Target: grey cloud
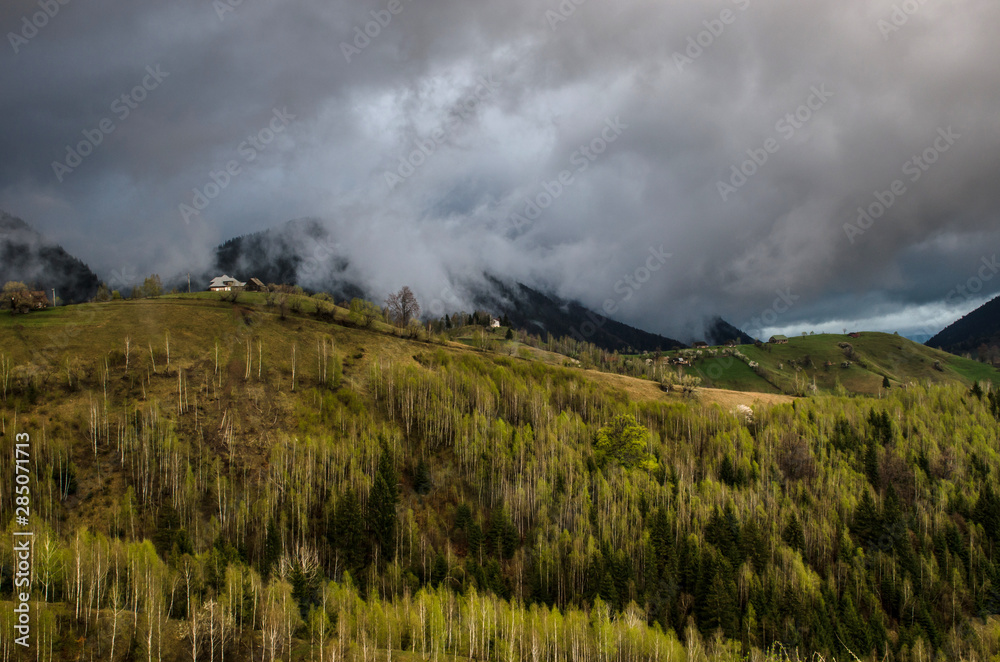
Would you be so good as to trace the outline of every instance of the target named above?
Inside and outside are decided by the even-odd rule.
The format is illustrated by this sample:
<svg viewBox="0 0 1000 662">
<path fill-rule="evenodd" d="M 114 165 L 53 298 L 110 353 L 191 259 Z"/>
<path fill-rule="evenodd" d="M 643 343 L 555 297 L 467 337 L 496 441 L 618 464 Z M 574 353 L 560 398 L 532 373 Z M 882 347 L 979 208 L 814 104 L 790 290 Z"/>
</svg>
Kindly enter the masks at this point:
<svg viewBox="0 0 1000 662">
<path fill-rule="evenodd" d="M 120 268 L 123 256 L 167 274 L 206 260 L 212 243 L 302 216 L 327 220 L 360 280 L 377 294 L 410 282 L 423 297 L 435 297 L 450 284 L 488 271 L 550 287 L 595 308 L 622 297 L 615 285 L 642 265 L 649 246 L 665 244 L 673 256 L 622 303 L 616 316 L 654 331 L 681 335 L 714 314 L 743 325 L 771 305 L 776 288 L 792 287 L 802 297 L 780 323 L 889 318 L 901 309 L 919 318 L 966 278 L 997 237 L 1000 196 L 993 180 L 1000 162 L 1000 75 L 993 63 L 1000 8 L 990 1 L 926 2 L 886 39 L 877 23 L 890 17 L 894 2 L 719 1 L 710 3 L 588 0 L 550 27 L 558 1 L 486 3 L 401 0 L 401 10 L 347 63 L 343 49 L 389 2 L 243 2 L 220 20 L 209 2 L 158 4 L 72 0 L 18 51 L 0 51 L 0 87 L 16 91 L 0 99 L 0 206 L 30 221 L 104 273 Z M 171 74 L 60 184 L 50 164 L 110 113 L 111 102 L 141 82 L 146 66 L 159 64 Z M 606 118 L 620 117 L 629 127 L 530 224 L 515 231 L 508 219 L 571 165 L 575 150 L 598 137 Z M 234 158 L 243 169 L 191 225 L 183 223 L 177 207 Z M 253 163 L 243 161 L 237 146 L 284 106 L 297 118 Z M 907 191 L 852 244 L 843 227 L 898 178 Z M 389 191 L 384 174 L 437 129 L 451 126 L 437 147 L 403 184 Z M 913 183 L 903 165 L 933 144 L 937 130 L 950 126 L 962 137 Z M 781 147 L 724 201 L 717 185 L 770 138 Z M 790 136 L 777 123 L 802 105 L 817 85 L 834 95 Z M 38 9 L 38 3 L 18 0 L 0 7 L 0 27 L 5 35 Z M 493 76 L 501 85 L 467 113 L 461 109 L 482 76 Z M 679 71 L 674 53 L 685 53 L 690 39 L 709 44 Z M 709 39 L 704 34 L 727 9 L 733 19 Z"/>
</svg>

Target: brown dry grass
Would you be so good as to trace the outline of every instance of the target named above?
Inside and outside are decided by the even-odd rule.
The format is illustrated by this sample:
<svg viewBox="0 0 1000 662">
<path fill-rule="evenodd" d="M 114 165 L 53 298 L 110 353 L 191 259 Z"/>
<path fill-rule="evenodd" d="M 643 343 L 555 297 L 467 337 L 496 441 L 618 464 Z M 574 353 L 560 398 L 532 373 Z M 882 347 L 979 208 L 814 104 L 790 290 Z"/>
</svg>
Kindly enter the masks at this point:
<svg viewBox="0 0 1000 662">
<path fill-rule="evenodd" d="M 696 398 L 701 402 L 718 404 L 726 409 L 732 409 L 741 404 L 752 406 L 756 405 L 771 406 L 782 404 L 789 404 L 795 399 L 788 395 L 753 392 L 745 392 L 721 389 L 701 388 L 696 392 Z"/>
<path fill-rule="evenodd" d="M 682 400 L 687 397 L 677 391 L 667 393 L 654 381 L 592 370 L 587 370 L 588 378 L 623 391 L 633 400 Z M 739 404 L 750 406 L 758 405 L 769 406 L 792 403 L 793 397 L 785 395 L 706 388 L 698 388 L 693 399 L 704 404 L 718 404 L 726 409 L 733 409 Z"/>
</svg>

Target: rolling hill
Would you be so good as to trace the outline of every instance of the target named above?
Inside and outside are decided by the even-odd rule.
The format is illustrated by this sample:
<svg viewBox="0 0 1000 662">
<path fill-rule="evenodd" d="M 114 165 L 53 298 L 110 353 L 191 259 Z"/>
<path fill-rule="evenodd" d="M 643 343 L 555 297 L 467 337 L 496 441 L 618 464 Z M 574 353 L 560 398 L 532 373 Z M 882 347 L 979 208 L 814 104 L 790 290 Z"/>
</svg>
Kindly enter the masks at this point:
<svg viewBox="0 0 1000 662">
<path fill-rule="evenodd" d="M 693 366 L 684 369 L 702 378 L 704 385 L 737 390 L 805 395 L 812 392 L 876 395 L 882 391 L 885 377 L 893 388 L 918 383 L 957 383 L 969 387 L 974 381 L 1000 383 L 1000 372 L 990 366 L 916 343 L 898 335 L 865 331 L 857 338 L 836 334 L 821 334 L 790 338 L 786 344 L 741 345 L 736 348 L 747 358 L 722 355 L 728 351 L 721 347 L 702 351 L 701 357 L 691 350 L 682 353 L 693 359 Z"/>
<path fill-rule="evenodd" d="M 364 321 L 321 299 L 293 296 L 285 307 L 264 294 L 243 293 L 234 301 L 199 293 L 56 308 L 0 319 L 0 474 L 15 476 L 15 439 L 30 453 L 30 522 L 15 523 L 13 481 L 0 482 L 0 520 L 11 530 L 31 529 L 36 552 L 31 612 L 45 659 L 256 659 L 298 662 L 323 658 L 413 661 L 432 659 L 672 660 L 797 659 L 988 659 L 1000 651 L 1000 522 L 996 520 L 1000 399 L 987 385 L 980 398 L 969 395 L 972 363 L 880 333 L 853 340 L 857 378 L 839 380 L 863 394 L 879 371 L 914 384 L 876 397 L 807 397 L 714 391 L 689 396 L 664 390 L 654 381 L 583 369 L 549 352 L 512 344 L 481 352 L 440 335 Z M 781 381 L 792 362 L 844 355 L 836 337 L 809 336 L 772 349 L 742 346 Z M 11 632 L 13 556 L 0 553 L 0 626 Z"/>
</svg>

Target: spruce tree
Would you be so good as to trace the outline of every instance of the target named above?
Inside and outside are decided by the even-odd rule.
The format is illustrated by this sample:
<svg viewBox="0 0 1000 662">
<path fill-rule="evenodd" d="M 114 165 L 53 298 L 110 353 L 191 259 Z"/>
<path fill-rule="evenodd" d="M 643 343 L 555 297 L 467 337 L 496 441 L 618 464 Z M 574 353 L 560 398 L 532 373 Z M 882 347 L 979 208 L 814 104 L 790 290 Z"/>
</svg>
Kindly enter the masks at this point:
<svg viewBox="0 0 1000 662">
<path fill-rule="evenodd" d="M 282 542 L 278 528 L 272 517 L 267 527 L 262 553 L 260 566 L 260 570 L 263 575 L 269 576 L 275 565 L 281 557 L 282 551 Z"/>
<path fill-rule="evenodd" d="M 866 450 L 865 459 L 865 474 L 873 488 L 877 490 L 880 489 L 881 481 L 878 461 L 877 444 L 874 439 L 869 439 Z"/>
<path fill-rule="evenodd" d="M 610 572 L 605 572 L 600 583 L 599 594 L 602 599 L 614 608 L 617 608 L 619 596 L 613 579 Z"/>
<path fill-rule="evenodd" d="M 743 558 L 751 561 L 754 571 L 758 573 L 762 572 L 767 562 L 768 554 L 768 547 L 759 525 L 754 517 L 750 517 L 743 527 L 741 542 L 741 551 Z"/>
<path fill-rule="evenodd" d="M 987 482 L 980 494 L 973 512 L 973 517 L 979 524 L 983 526 L 984 532 L 987 537 L 995 542 L 1000 542 L 1000 499 L 997 498 L 990 483 Z"/>
<path fill-rule="evenodd" d="M 459 504 L 456 510 L 454 518 L 454 527 L 462 531 L 466 531 L 467 528 L 472 521 L 472 511 L 468 504 L 463 502 Z"/>
<path fill-rule="evenodd" d="M 431 574 L 431 583 L 435 588 L 439 586 L 442 581 L 444 581 L 448 574 L 449 569 L 445 556 L 439 552 L 435 558 Z"/>
<path fill-rule="evenodd" d="M 414 489 L 417 494 L 424 495 L 430 492 L 432 485 L 429 467 L 425 459 L 421 458 L 416 468 L 414 475 Z"/>
<path fill-rule="evenodd" d="M 795 550 L 800 552 L 804 551 L 805 541 L 803 528 L 794 512 L 784 530 L 782 537 L 788 546 Z"/>
<path fill-rule="evenodd" d="M 391 562 L 395 555 L 395 536 L 397 520 L 396 507 L 398 499 L 398 478 L 392 459 L 387 451 L 383 451 L 379 461 L 368 505 L 368 526 L 381 563 Z"/>
<path fill-rule="evenodd" d="M 512 558 L 520 542 L 519 533 L 516 527 L 511 521 L 504 507 L 495 508 L 485 536 L 486 545 L 489 552 L 506 559 Z"/>
<path fill-rule="evenodd" d="M 863 546 L 868 547 L 875 543 L 882 528 L 882 520 L 870 492 L 865 489 L 861 501 L 855 511 L 854 520 L 851 526 L 851 531 L 856 541 Z"/>
<path fill-rule="evenodd" d="M 482 551 L 483 541 L 484 538 L 481 526 L 476 521 L 471 521 L 468 526 L 467 536 L 468 540 L 468 553 L 470 557 L 478 560 Z"/>
<path fill-rule="evenodd" d="M 352 489 L 348 489 L 338 502 L 330 537 L 331 544 L 337 549 L 345 569 L 355 576 L 364 568 L 367 552 L 367 547 L 364 532 L 364 525 L 361 508 L 355 493 Z"/>
</svg>

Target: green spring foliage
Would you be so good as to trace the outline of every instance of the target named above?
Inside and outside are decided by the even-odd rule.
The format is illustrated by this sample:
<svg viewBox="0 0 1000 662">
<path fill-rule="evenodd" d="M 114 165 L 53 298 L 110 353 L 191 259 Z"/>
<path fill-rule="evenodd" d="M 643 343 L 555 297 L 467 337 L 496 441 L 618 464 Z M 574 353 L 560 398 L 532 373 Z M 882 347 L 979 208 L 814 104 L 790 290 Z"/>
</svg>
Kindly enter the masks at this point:
<svg viewBox="0 0 1000 662">
<path fill-rule="evenodd" d="M 819 396 L 753 411 L 753 416 L 669 394 L 641 402 L 587 371 L 383 336 L 371 331 L 205 302 L 206 325 L 170 323 L 170 363 L 166 362 L 163 324 L 135 328 L 127 350 L 110 313 L 62 347 L 0 360 L 0 473 L 13 476 L 13 433 L 32 434 L 36 614 L 43 659 L 204 659 L 219 654 L 234 659 L 360 659 L 391 650 L 396 659 L 706 660 L 799 659 L 989 660 L 1000 652 L 1000 409 L 996 389 L 983 384 L 981 396 L 962 385 L 916 385 L 874 398 Z M 0 546 L 0 600 L 12 599 L 12 551 Z M 11 527 L 14 502 L 10 482 L 0 487 L 0 521 Z M 105 304 L 116 315 L 130 307 L 162 311 L 160 301 Z M 14 346 L 14 332 L 3 329 L 3 347 Z"/>
</svg>

